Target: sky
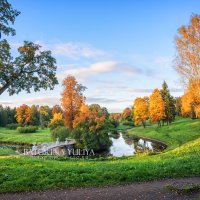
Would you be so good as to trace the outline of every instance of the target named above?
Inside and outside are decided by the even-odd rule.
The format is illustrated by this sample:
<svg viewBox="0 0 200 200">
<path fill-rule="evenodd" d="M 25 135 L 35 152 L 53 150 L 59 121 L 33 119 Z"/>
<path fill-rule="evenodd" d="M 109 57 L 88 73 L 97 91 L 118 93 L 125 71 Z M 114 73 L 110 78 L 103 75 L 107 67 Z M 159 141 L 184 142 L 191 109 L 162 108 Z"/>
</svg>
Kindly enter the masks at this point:
<svg viewBox="0 0 200 200">
<path fill-rule="evenodd" d="M 13 56 L 17 56 L 17 49 L 25 40 L 32 41 L 41 45 L 44 50 L 51 50 L 53 55 L 57 61 L 57 75 L 59 83 L 52 92 L 51 90 L 30 93 L 22 92 L 18 95 L 9 96 L 7 92 L 3 93 L 0 98 L 0 104 L 7 106 L 18 106 L 24 103 L 30 105 L 34 104 L 39 105 L 47 105 L 52 106 L 60 103 L 62 88 L 62 81 L 68 75 L 73 75 L 77 78 L 78 82 L 87 87 L 87 89 L 84 93 L 88 104 L 97 103 L 108 108 L 109 112 L 121 112 L 125 107 L 132 106 L 135 98 L 138 97 L 149 96 L 155 87 L 160 89 L 164 79 L 167 83 L 173 96 L 179 96 L 183 94 L 183 88 L 180 82 L 179 77 L 174 68 L 174 60 L 176 52 L 175 47 L 175 37 L 180 26 L 188 24 L 192 14 L 199 14 L 200 6 L 199 0 L 130 0 L 41 0 L 9 0 L 13 7 L 22 12 L 16 20 L 14 27 L 17 34 L 13 37 L 6 37 L 12 46 Z"/>
</svg>

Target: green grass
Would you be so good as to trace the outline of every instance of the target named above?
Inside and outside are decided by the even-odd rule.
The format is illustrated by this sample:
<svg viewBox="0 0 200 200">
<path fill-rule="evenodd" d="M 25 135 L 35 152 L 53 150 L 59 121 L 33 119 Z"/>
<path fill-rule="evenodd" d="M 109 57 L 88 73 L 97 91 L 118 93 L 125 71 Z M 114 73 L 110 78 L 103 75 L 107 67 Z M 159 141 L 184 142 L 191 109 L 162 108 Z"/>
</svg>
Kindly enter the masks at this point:
<svg viewBox="0 0 200 200">
<path fill-rule="evenodd" d="M 173 149 L 180 146 L 185 143 L 192 140 L 196 139 L 200 137 L 200 120 L 198 119 L 194 120 L 186 118 L 178 118 L 177 120 L 170 125 L 161 127 L 158 128 L 157 125 L 149 126 L 148 127 L 144 129 L 143 127 L 136 127 L 130 130 L 127 131 L 131 135 L 153 139 L 159 140 L 167 144 L 168 146 L 167 150 Z"/>
<path fill-rule="evenodd" d="M 119 126 L 115 128 L 109 129 L 112 131 L 125 131 L 129 129 L 132 129 L 133 127 L 134 126 L 122 125 L 124 124 L 119 124 Z"/>
<path fill-rule="evenodd" d="M 32 144 L 34 142 L 40 143 L 49 142 L 51 141 L 50 130 L 48 129 L 40 129 L 35 133 L 18 133 L 17 130 L 11 130 L 4 128 L 0 127 L 0 142 L 8 142 L 19 143 L 23 143 Z"/>
<path fill-rule="evenodd" d="M 25 157 L 15 156 L 17 157 L 1 156 L 0 159 L 0 192 L 11 192 L 35 190 L 40 190 L 52 188 L 59 188 L 80 187 L 110 185 L 135 182 L 168 178 L 196 176 L 200 176 L 200 131 L 199 126 L 200 120 L 178 119 L 175 123 L 167 127 L 163 127 L 158 130 L 155 126 L 149 127 L 145 130 L 137 127 L 131 130 L 131 134 L 136 133 L 144 136 L 158 139 L 168 143 L 169 147 L 168 150 L 162 153 L 152 153 L 129 157 L 125 157 L 117 158 L 113 157 L 83 160 L 81 159 L 66 159 L 58 158 L 55 160 L 46 160 L 41 158 Z"/>
<path fill-rule="evenodd" d="M 3 156 L 12 155 L 10 154 L 15 155 L 17 154 L 14 150 L 7 148 L 0 148 L 0 156 Z"/>
<path fill-rule="evenodd" d="M 165 178 L 195 176 L 200 176 L 200 156 L 198 152 L 200 152 L 200 139 L 188 143 L 176 149 L 167 152 L 149 156 L 147 155 L 132 157 L 114 158 L 91 160 L 70 159 L 62 161 L 54 160 L 45 160 L 37 158 L 27 157 L 16 157 L 0 158 L 1 165 L 0 168 L 0 192 L 9 192 L 33 190 L 39 190 L 53 188 L 80 187 L 91 186 L 110 185 L 122 183 L 126 183 L 159 179 Z"/>
</svg>

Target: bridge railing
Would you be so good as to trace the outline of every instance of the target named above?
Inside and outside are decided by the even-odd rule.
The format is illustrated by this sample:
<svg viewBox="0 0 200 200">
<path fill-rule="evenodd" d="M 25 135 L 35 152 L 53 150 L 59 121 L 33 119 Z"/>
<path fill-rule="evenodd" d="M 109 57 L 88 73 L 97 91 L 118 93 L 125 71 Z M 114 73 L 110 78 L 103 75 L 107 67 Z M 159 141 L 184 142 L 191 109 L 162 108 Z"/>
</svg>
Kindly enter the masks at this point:
<svg viewBox="0 0 200 200">
<path fill-rule="evenodd" d="M 53 149 L 59 147 L 66 146 L 72 144 L 76 143 L 75 142 L 75 140 L 71 139 L 65 139 L 67 140 L 63 142 L 59 142 L 58 139 L 56 142 L 44 143 L 40 145 L 36 145 L 35 142 L 32 147 L 32 150 L 24 153 L 24 155 L 37 155 L 47 152 L 51 149 Z"/>
</svg>

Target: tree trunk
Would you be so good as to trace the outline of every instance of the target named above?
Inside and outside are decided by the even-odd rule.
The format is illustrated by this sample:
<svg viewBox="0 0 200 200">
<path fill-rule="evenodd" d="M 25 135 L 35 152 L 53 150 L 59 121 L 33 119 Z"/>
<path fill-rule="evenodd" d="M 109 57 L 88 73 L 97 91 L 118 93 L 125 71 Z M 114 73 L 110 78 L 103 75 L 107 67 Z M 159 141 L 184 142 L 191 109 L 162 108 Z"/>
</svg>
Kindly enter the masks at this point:
<svg viewBox="0 0 200 200">
<path fill-rule="evenodd" d="M 4 92 L 6 91 L 6 88 L 7 90 L 10 85 L 11 84 L 7 83 L 2 87 L 0 89 L 0 95 Z"/>
<path fill-rule="evenodd" d="M 146 125 L 144 121 L 142 121 L 142 124 L 145 129 L 146 127 Z"/>
</svg>

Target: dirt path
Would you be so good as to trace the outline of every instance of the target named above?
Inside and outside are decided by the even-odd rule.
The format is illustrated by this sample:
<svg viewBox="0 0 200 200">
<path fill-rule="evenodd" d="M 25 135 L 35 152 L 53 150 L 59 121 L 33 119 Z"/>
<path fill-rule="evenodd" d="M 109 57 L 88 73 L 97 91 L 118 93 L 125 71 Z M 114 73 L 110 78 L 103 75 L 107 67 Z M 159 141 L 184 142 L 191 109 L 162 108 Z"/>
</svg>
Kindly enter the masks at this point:
<svg viewBox="0 0 200 200">
<path fill-rule="evenodd" d="M 52 200 L 50 199 L 57 200 L 55 199 L 64 200 L 86 200 L 84 199 L 91 200 L 181 200 L 200 199 L 200 192 L 196 193 L 193 193 L 185 195 L 180 195 L 170 191 L 164 187 L 168 184 L 171 184 L 175 182 L 182 183 L 189 183 L 200 184 L 200 177 L 194 177 L 192 178 L 188 178 L 170 179 L 166 180 L 156 181 L 141 183 L 135 183 L 127 185 L 122 185 L 116 186 L 88 188 L 73 189 L 53 190 L 39 191 L 19 193 L 12 193 L 0 194 L 0 199 L 3 200 Z"/>
</svg>

